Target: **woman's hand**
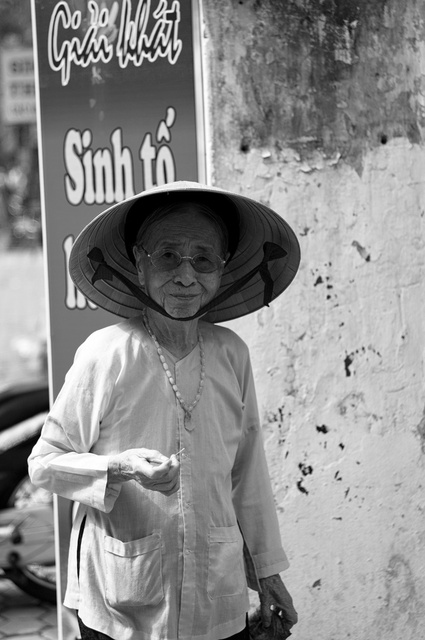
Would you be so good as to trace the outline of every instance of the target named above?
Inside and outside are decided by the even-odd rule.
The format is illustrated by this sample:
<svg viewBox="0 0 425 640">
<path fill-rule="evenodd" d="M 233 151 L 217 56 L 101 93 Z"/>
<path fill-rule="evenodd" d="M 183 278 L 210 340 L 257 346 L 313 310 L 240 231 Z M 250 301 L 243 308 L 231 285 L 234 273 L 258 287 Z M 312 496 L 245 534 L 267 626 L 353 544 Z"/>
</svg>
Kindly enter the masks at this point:
<svg viewBox="0 0 425 640">
<path fill-rule="evenodd" d="M 179 469 L 180 465 L 177 458 L 174 454 L 169 458 L 160 453 L 159 451 L 142 448 L 128 450 L 120 454 L 110 456 L 108 466 L 108 482 L 125 482 L 133 479 L 146 489 L 154 491 L 158 491 L 168 496 L 176 492 L 179 488 Z"/>
<path fill-rule="evenodd" d="M 279 575 L 274 575 L 269 577 L 260 579 L 261 592 L 259 593 L 262 622 L 264 627 L 269 628 L 272 623 L 272 617 L 277 616 L 280 620 L 280 628 L 278 627 L 276 638 L 286 638 L 291 634 L 290 629 L 298 622 L 298 616 L 293 604 L 292 598 L 286 588 Z M 274 629 L 277 626 L 273 625 Z"/>
</svg>

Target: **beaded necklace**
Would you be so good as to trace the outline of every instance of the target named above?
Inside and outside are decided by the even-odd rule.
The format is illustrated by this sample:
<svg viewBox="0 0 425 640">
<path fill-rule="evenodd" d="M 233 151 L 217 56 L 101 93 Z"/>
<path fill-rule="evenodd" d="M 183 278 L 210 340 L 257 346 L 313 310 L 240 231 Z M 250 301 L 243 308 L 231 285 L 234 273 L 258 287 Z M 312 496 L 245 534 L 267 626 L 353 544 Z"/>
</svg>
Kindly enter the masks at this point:
<svg viewBox="0 0 425 640">
<path fill-rule="evenodd" d="M 152 331 L 145 311 L 142 312 L 145 327 L 149 334 L 155 345 L 159 359 L 161 363 L 174 394 L 184 411 L 185 415 L 185 420 L 189 421 L 193 410 L 200 400 L 204 386 L 205 374 L 205 360 L 204 343 L 202 335 L 198 328 L 198 339 L 200 350 L 200 366 L 201 364 L 200 378 L 197 392 L 195 397 L 191 404 L 187 405 L 185 402 L 166 361 L 163 351 L 156 337 Z"/>
</svg>

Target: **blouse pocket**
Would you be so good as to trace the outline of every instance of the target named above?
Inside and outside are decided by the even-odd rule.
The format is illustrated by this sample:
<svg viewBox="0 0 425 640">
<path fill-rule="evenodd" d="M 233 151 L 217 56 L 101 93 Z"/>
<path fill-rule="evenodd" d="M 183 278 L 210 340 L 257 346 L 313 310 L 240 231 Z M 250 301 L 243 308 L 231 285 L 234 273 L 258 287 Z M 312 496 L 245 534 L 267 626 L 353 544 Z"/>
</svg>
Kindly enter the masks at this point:
<svg viewBox="0 0 425 640">
<path fill-rule="evenodd" d="M 107 601 L 112 607 L 157 605 L 164 598 L 162 571 L 161 536 L 159 532 L 137 540 L 126 542 L 107 536 L 104 539 L 105 569 L 106 580 L 105 593 Z"/>
<path fill-rule="evenodd" d="M 209 550 L 208 581 L 207 590 L 209 597 L 213 599 L 225 596 L 239 595 L 245 592 L 246 586 L 246 581 L 243 558 L 243 539 L 238 526 L 236 525 L 229 527 L 211 527 L 209 533 Z"/>
</svg>

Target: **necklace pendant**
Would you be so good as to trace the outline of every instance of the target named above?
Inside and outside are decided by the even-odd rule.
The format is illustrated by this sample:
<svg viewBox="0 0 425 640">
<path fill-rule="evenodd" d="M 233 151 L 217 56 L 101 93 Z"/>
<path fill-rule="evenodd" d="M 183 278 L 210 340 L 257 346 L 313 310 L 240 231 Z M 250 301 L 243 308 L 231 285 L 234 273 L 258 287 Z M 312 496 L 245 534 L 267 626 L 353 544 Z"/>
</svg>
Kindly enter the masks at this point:
<svg viewBox="0 0 425 640">
<path fill-rule="evenodd" d="M 190 422 L 191 420 L 191 412 L 185 411 L 184 414 L 184 423 L 186 424 Z"/>
</svg>

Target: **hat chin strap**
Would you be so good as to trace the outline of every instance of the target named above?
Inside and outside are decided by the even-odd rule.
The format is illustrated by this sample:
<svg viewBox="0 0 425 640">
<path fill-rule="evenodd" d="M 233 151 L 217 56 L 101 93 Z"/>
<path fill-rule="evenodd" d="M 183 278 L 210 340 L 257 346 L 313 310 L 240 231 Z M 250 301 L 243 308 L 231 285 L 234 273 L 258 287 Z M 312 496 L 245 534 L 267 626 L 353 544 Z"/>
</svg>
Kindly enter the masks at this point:
<svg viewBox="0 0 425 640">
<path fill-rule="evenodd" d="M 96 247 L 91 250 L 87 256 L 92 262 L 99 263 L 92 277 L 92 281 L 93 287 L 98 280 L 111 281 L 114 276 L 127 287 L 130 292 L 144 305 L 152 309 L 173 320 L 188 321 L 196 319 L 206 314 L 240 290 L 240 289 L 259 272 L 264 283 L 264 291 L 263 306 L 269 306 L 273 296 L 273 280 L 268 269 L 268 262 L 285 257 L 287 255 L 287 251 L 278 245 L 268 241 L 263 244 L 263 257 L 261 262 L 254 268 L 231 285 L 224 291 L 198 310 L 198 312 L 191 316 L 182 318 L 176 318 L 172 316 L 162 307 L 126 277 L 117 270 L 106 263 L 102 251 Z"/>
</svg>

